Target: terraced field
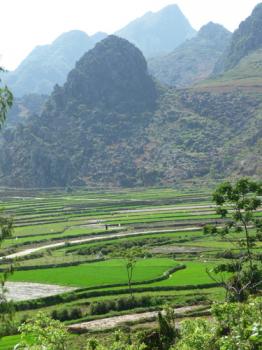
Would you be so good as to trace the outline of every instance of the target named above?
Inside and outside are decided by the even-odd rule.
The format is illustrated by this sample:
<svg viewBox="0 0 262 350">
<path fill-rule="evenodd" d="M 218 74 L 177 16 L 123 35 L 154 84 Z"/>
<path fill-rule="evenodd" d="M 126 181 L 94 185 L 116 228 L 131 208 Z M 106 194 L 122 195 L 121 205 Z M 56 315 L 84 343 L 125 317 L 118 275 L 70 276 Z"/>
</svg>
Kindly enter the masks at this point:
<svg viewBox="0 0 262 350">
<path fill-rule="evenodd" d="M 69 324 L 79 323 L 99 318 L 159 309 L 167 303 L 176 306 L 188 304 L 207 303 L 211 300 L 218 300 L 224 298 L 224 292 L 209 276 L 206 271 L 212 269 L 221 259 L 221 253 L 232 246 L 241 236 L 230 237 L 230 240 L 204 235 L 202 231 L 205 224 L 215 222 L 219 224 L 221 220 L 216 213 L 210 194 L 213 189 L 205 189 L 198 192 L 187 189 L 161 189 L 93 191 L 87 189 L 75 190 L 21 190 L 1 189 L 1 199 L 6 215 L 14 217 L 14 236 L 5 242 L 1 252 L 0 269 L 4 269 L 11 260 L 15 263 L 15 272 L 10 278 L 11 295 L 14 300 L 25 300 L 16 303 L 17 312 L 16 317 L 17 322 L 42 310 L 52 315 L 62 313 L 65 309 L 68 316 L 63 319 Z M 15 282 L 68 287 L 74 288 L 59 295 L 43 297 L 29 302 L 26 288 L 24 297 L 18 294 Z M 141 251 L 136 260 L 132 282 L 133 295 L 136 301 L 127 307 L 122 306 L 129 300 L 129 292 L 126 265 L 127 261 L 123 254 L 135 247 Z M 0 340 L 0 350 L 4 342 L 12 344 L 12 337 Z M 39 297 L 36 284 L 36 294 L 30 289 L 30 299 Z M 108 306 L 98 311 L 99 302 Z"/>
</svg>

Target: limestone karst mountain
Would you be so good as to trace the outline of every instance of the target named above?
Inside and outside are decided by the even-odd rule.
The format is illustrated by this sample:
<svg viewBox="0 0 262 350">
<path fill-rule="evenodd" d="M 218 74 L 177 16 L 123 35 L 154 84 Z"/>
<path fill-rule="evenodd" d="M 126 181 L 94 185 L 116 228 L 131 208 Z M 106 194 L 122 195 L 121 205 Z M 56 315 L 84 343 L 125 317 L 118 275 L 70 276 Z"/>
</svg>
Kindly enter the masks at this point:
<svg viewBox="0 0 262 350">
<path fill-rule="evenodd" d="M 214 74 L 220 74 L 227 70 L 232 68 L 238 64 L 242 58 L 255 51 L 262 48 L 262 3 L 259 3 L 254 9 L 252 13 L 248 18 L 241 22 L 238 29 L 233 33 L 229 47 L 225 51 L 221 58 L 217 63 L 214 69 Z"/>
<path fill-rule="evenodd" d="M 126 26 L 115 33 L 117 35 L 126 39 L 137 46 L 143 53 L 146 58 L 153 57 L 171 52 L 178 46 L 186 40 L 194 36 L 196 32 L 191 25 L 178 6 L 174 4 L 175 5 L 170 5 L 155 13 L 151 12 L 146 13 L 145 15 L 133 21 Z"/>
<path fill-rule="evenodd" d="M 8 85 L 16 96 L 20 97 L 27 94 L 50 94 L 55 84 L 63 84 L 69 71 L 74 67 L 76 61 L 87 51 L 94 47 L 97 42 L 105 38 L 106 34 L 104 33 L 98 33 L 92 36 L 88 36 L 85 32 L 76 30 L 61 34 L 51 45 L 38 46 L 29 54 L 17 68 L 17 69 L 4 75 L 4 79 L 6 80 Z"/>
<path fill-rule="evenodd" d="M 207 78 L 212 72 L 216 63 L 219 59 L 229 43 L 232 34 L 222 26 L 211 22 L 201 28 L 195 37 L 184 42 L 172 52 L 167 55 L 155 57 L 148 61 L 150 72 L 156 79 L 165 84 L 176 87 L 187 87 Z"/>
<path fill-rule="evenodd" d="M 56 86 L 43 111 L 39 116 L 29 117 L 26 123 L 15 128 L 4 130 L 0 142 L 0 184 L 12 186 L 42 187 L 76 185 L 110 186 L 169 185 L 175 181 L 196 178 L 225 177 L 232 174 L 261 175 L 261 128 L 262 102 L 262 74 L 257 67 L 260 57 L 258 52 L 243 58 L 238 65 L 219 78 L 207 80 L 192 88 L 182 89 L 165 88 L 159 85 L 149 76 L 145 59 L 140 51 L 126 40 L 110 35 L 82 57 L 68 76 L 66 83 L 62 87 Z"/>
</svg>

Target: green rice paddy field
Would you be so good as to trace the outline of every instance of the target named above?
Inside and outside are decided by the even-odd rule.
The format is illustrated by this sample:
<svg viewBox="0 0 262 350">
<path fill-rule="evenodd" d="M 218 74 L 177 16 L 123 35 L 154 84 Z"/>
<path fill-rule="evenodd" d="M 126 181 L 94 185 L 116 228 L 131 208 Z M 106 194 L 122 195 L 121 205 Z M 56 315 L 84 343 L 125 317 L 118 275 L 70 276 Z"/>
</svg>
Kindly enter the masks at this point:
<svg viewBox="0 0 262 350">
<path fill-rule="evenodd" d="M 209 301 L 223 299 L 224 295 L 222 288 L 214 287 L 214 283 L 205 270 L 212 270 L 221 260 L 221 253 L 229 248 L 238 249 L 236 243 L 242 237 L 236 235 L 228 239 L 203 235 L 203 226 L 208 223 L 221 223 L 211 199 L 212 187 L 194 191 L 190 185 L 182 189 L 170 188 L 159 188 L 123 190 L 105 190 L 93 191 L 88 189 L 24 190 L 0 189 L 1 206 L 5 208 L 5 215 L 13 218 L 14 226 L 13 236 L 4 242 L 0 255 L 18 254 L 25 251 L 25 256 L 17 257 L 15 273 L 9 279 L 13 282 L 26 282 L 69 286 L 77 289 L 67 293 L 67 298 L 64 304 L 60 301 L 47 305 L 44 297 L 37 303 L 28 304 L 26 312 L 21 310 L 16 313 L 16 322 L 41 310 L 50 314 L 55 310 L 79 308 L 81 312 L 81 318 L 67 320 L 69 324 L 99 316 L 90 314 L 90 305 L 98 301 L 115 300 L 128 297 L 126 261 L 122 253 L 134 247 L 140 249 L 141 255 L 137 257 L 132 281 L 135 297 L 147 296 L 157 300 L 158 308 L 167 303 L 174 305 L 193 303 L 197 300 Z M 0 349 L 8 350 L 20 337 L 16 335 L 0 340 Z M 171 269 L 184 264 L 183 269 L 167 274 L 159 281 L 151 281 L 162 276 Z M 81 291 L 94 291 L 90 296 Z M 124 311 L 130 314 L 137 309 Z M 0 267 L 4 268 L 6 264 L 2 261 Z M 109 314 L 113 313 L 117 315 L 117 311 L 111 310 Z M 261 217 L 261 210 L 256 214 Z"/>
</svg>

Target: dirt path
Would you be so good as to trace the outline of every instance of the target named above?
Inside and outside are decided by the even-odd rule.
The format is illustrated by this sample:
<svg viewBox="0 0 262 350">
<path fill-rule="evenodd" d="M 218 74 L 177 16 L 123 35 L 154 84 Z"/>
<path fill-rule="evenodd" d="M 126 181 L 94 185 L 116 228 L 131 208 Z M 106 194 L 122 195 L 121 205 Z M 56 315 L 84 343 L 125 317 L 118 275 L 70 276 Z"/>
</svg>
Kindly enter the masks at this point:
<svg viewBox="0 0 262 350">
<path fill-rule="evenodd" d="M 7 289 L 7 296 L 8 300 L 18 301 L 35 299 L 54 295 L 59 294 L 70 291 L 74 290 L 77 288 L 66 287 L 54 285 L 42 284 L 37 283 L 17 282 L 8 282 L 4 285 Z"/>
<path fill-rule="evenodd" d="M 185 210 L 185 211 L 189 209 L 205 209 L 210 208 L 208 209 L 216 208 L 216 205 L 215 205 L 209 204 L 211 205 L 206 205 L 188 206 L 181 206 L 163 207 L 150 208 L 138 209 L 126 209 L 115 211 L 113 212 L 116 213 L 136 213 L 147 212 L 164 211 L 168 211 Z"/>
<path fill-rule="evenodd" d="M 68 327 L 70 331 L 74 332 L 78 332 L 92 330 L 101 330 L 113 328 L 121 325 L 126 322 L 132 322 L 141 321 L 157 317 L 158 311 L 153 311 L 149 312 L 135 314 L 129 314 L 125 315 L 106 318 L 98 320 L 90 321 L 71 325 Z M 195 306 L 190 306 L 182 307 L 175 309 L 175 314 L 180 314 L 189 311 L 193 311 L 203 306 L 197 305 L 193 305 Z"/>
<path fill-rule="evenodd" d="M 95 241 L 99 241 L 106 240 L 114 238 L 129 237 L 141 235 L 146 234 L 161 233 L 178 232 L 197 231 L 201 229 L 198 227 L 192 227 L 188 228 L 175 229 L 165 230 L 158 230 L 144 231 L 132 232 L 122 233 L 118 233 L 103 235 L 99 235 L 81 239 L 74 240 L 67 240 L 62 242 L 45 245 L 33 248 L 26 249 L 22 251 L 8 255 L 4 257 L 0 257 L 0 260 L 7 259 L 12 259 L 22 257 L 38 252 L 42 250 L 53 248 L 59 248 L 65 246 L 70 243 L 70 245 L 80 244 L 83 243 Z"/>
</svg>

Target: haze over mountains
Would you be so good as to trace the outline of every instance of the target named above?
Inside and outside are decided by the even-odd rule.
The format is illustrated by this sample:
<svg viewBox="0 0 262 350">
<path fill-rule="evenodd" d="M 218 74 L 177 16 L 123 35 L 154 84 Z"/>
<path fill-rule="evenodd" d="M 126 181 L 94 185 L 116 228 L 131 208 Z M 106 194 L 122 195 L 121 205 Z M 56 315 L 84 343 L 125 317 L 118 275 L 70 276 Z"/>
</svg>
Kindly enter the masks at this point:
<svg viewBox="0 0 262 350">
<path fill-rule="evenodd" d="M 90 37 L 82 31 L 75 30 L 67 33 L 64 33 L 60 36 L 50 45 L 38 46 L 32 51 L 18 67 L 15 71 L 9 73 L 5 79 L 12 90 L 15 96 L 21 97 L 26 94 L 34 93 L 41 94 L 49 94 L 52 90 L 55 84 L 63 84 L 69 71 L 73 68 L 77 60 L 86 52 L 95 46 L 96 43 L 106 37 L 106 33 L 98 33 Z"/>
<path fill-rule="evenodd" d="M 15 71 L 11 72 L 4 78 L 12 90 L 16 97 L 20 97 L 26 94 L 36 93 L 39 94 L 50 94 L 55 84 L 62 85 L 66 80 L 67 75 L 74 66 L 76 62 L 84 53 L 93 48 L 95 44 L 106 37 L 107 33 L 100 33 L 90 36 L 81 31 L 76 30 L 60 35 L 51 45 L 40 46 L 36 47 L 24 60 Z M 124 38 L 135 44 L 143 53 L 147 57 L 156 56 L 173 51 L 179 45 L 187 39 L 195 35 L 196 31 L 194 30 L 177 5 L 170 5 L 156 13 L 150 12 L 132 22 L 115 34 Z"/>
<path fill-rule="evenodd" d="M 262 43 L 257 24 L 262 22 L 262 4 L 259 4 L 252 13 L 231 36 L 223 27 L 211 23 L 201 29 L 196 37 L 187 41 L 173 52 L 182 52 L 184 59 L 192 60 L 192 51 L 197 55 L 196 67 L 206 49 L 210 56 L 216 49 L 225 62 L 233 57 L 240 57 L 230 68 L 191 87 L 177 89 L 162 85 L 150 76 L 145 58 L 140 50 L 127 40 L 114 36 L 108 36 L 81 57 L 73 69 L 62 87 L 56 86 L 43 108 L 42 112 L 29 116 L 24 124 L 4 130 L 0 142 L 0 185 L 39 187 L 76 185 L 130 186 L 169 185 L 176 181 L 199 178 L 213 178 L 239 175 L 262 176 Z M 248 43 L 239 49 L 239 42 Z M 194 78 L 188 74 L 187 78 L 193 82 Z M 41 107 L 36 102 L 35 111 Z M 213 37 L 216 48 L 211 44 Z M 189 59 L 186 53 L 188 48 L 190 54 Z"/>
<path fill-rule="evenodd" d="M 148 61 L 150 73 L 159 81 L 165 84 L 176 87 L 187 87 L 207 78 L 213 71 L 215 65 L 228 45 L 232 34 L 221 25 L 210 22 L 202 27 L 199 31 L 196 36 L 191 39 L 184 42 L 173 51 L 167 55 L 155 57 Z"/>
<path fill-rule="evenodd" d="M 143 53 L 146 58 L 153 57 L 171 52 L 178 46 L 186 40 L 194 36 L 196 32 L 192 27 L 177 5 L 170 5 L 156 13 L 148 12 L 142 17 L 135 20 L 122 29 L 116 32 L 115 34 L 126 39 L 138 47 Z"/>
</svg>

